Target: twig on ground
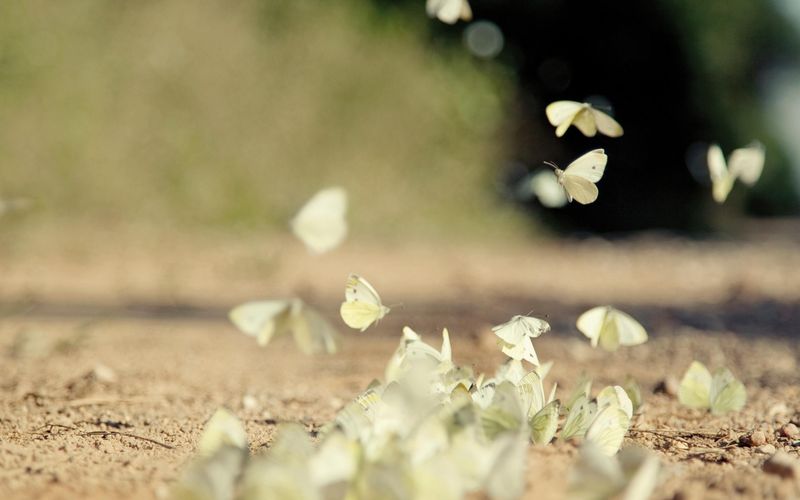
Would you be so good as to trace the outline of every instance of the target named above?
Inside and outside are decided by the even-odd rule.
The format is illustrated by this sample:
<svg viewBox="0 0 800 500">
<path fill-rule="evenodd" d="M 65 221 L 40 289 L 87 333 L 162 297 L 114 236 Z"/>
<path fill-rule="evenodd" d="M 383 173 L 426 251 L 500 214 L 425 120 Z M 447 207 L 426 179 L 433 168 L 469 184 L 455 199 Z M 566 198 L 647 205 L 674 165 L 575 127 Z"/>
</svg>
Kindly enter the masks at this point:
<svg viewBox="0 0 800 500">
<path fill-rule="evenodd" d="M 155 444 L 168 449 L 174 449 L 174 447 L 170 445 L 154 439 L 149 438 L 135 434 L 125 432 L 106 430 L 99 430 L 97 431 L 89 431 L 80 434 L 83 436 L 101 436 L 116 435 L 138 439 Z"/>
</svg>

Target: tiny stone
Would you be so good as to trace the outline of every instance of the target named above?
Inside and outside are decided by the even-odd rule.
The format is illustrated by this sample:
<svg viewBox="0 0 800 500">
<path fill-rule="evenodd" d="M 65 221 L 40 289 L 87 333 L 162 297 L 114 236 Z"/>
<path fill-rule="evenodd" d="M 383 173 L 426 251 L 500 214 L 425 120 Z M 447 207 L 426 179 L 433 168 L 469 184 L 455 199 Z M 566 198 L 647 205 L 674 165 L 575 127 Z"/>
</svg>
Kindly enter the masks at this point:
<svg viewBox="0 0 800 500">
<path fill-rule="evenodd" d="M 259 405 L 258 401 L 254 396 L 250 395 L 245 395 L 242 399 L 242 403 L 244 411 L 253 411 L 258 409 Z"/>
<path fill-rule="evenodd" d="M 92 374 L 98 382 L 111 384 L 116 382 L 117 378 L 115 373 L 112 369 L 107 366 L 101 364 L 97 364 L 93 369 Z"/>
<path fill-rule="evenodd" d="M 774 445 L 770 444 L 765 444 L 757 448 L 760 453 L 771 455 L 774 455 L 776 452 L 776 448 Z"/>
<path fill-rule="evenodd" d="M 763 471 L 769 474 L 774 474 L 784 478 L 798 478 L 800 475 L 800 465 L 789 455 L 781 451 L 779 451 L 770 457 L 762 466 Z"/>
<path fill-rule="evenodd" d="M 800 436 L 800 430 L 794 423 L 789 423 L 781 427 L 781 434 L 786 437 L 790 439 L 794 439 Z"/>
<path fill-rule="evenodd" d="M 766 434 L 762 431 L 755 431 L 750 434 L 742 436 L 740 439 L 740 444 L 744 446 L 754 447 L 758 447 L 767 444 Z"/>
</svg>

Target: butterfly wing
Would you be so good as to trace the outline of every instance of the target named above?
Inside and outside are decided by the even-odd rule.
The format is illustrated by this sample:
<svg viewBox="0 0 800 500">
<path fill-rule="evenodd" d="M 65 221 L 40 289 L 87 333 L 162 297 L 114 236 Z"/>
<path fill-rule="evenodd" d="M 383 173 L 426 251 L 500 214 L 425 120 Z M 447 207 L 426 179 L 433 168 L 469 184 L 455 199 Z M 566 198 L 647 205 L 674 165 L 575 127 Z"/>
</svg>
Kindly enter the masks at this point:
<svg viewBox="0 0 800 500">
<path fill-rule="evenodd" d="M 595 108 L 590 109 L 598 130 L 605 135 L 613 138 L 622 136 L 624 132 L 622 126 L 613 118 L 609 115 Z"/>
<path fill-rule="evenodd" d="M 429 17 L 436 17 L 441 21 L 448 24 L 454 24 L 460 19 L 468 22 L 472 17 L 472 12 L 467 0 L 428 0 L 426 4 L 426 11 Z"/>
<path fill-rule="evenodd" d="M 639 345 L 647 341 L 648 337 L 646 331 L 642 325 L 632 317 L 626 313 L 614 308 L 610 308 L 609 312 L 610 320 L 614 323 L 616 330 L 619 344 L 625 346 Z"/>
<path fill-rule="evenodd" d="M 732 411 L 738 411 L 742 409 L 746 402 L 746 393 L 744 385 L 738 380 L 733 375 L 727 368 L 721 368 L 715 372 L 712 378 L 709 398 L 711 411 L 714 415 L 720 415 Z"/>
<path fill-rule="evenodd" d="M 574 199 L 580 203 L 585 205 L 594 202 L 599 195 L 599 190 L 594 184 L 587 180 L 582 178 L 568 175 L 565 174 L 562 178 L 562 185 L 567 193 L 570 200 Z"/>
<path fill-rule="evenodd" d="M 229 319 L 239 330 L 248 335 L 256 337 L 258 344 L 264 346 L 277 334 L 283 333 L 290 309 L 291 301 L 285 300 L 271 300 L 267 301 L 255 301 L 242 304 L 229 311 Z"/>
<path fill-rule="evenodd" d="M 599 306 L 591 309 L 580 315 L 576 323 L 576 328 L 588 338 L 589 338 L 593 347 L 597 347 L 605 323 L 608 307 L 606 306 Z"/>
<path fill-rule="evenodd" d="M 388 307 L 382 305 L 380 297 L 378 293 L 366 279 L 354 274 L 350 274 L 347 280 L 345 290 L 345 299 L 340 308 L 340 314 L 345 323 L 352 328 L 363 331 L 373 323 L 383 318 L 390 310 Z"/>
<path fill-rule="evenodd" d="M 747 147 L 734 150 L 729 157 L 729 171 L 731 176 L 741 179 L 744 183 L 751 186 L 755 184 L 759 179 L 763 169 L 765 161 L 765 151 L 763 147 L 760 143 L 756 142 Z"/>
<path fill-rule="evenodd" d="M 300 303 L 297 310 L 293 315 L 292 329 L 295 341 L 301 351 L 307 354 L 316 354 L 321 353 L 330 354 L 337 353 L 339 346 L 338 333 L 330 323 L 316 311 L 304 304 Z"/>
<path fill-rule="evenodd" d="M 559 400 L 554 400 L 547 404 L 532 417 L 529 422 L 529 426 L 533 443 L 542 445 L 550 443 L 555 435 L 558 425 L 558 420 L 560 405 Z"/>
<path fill-rule="evenodd" d="M 546 115 L 550 124 L 556 127 L 556 133 L 557 137 L 562 137 L 578 115 L 585 107 L 582 103 L 571 101 L 557 101 L 550 104 L 546 107 Z"/>
<path fill-rule="evenodd" d="M 723 203 L 727 198 L 734 185 L 735 177 L 729 171 L 721 148 L 717 144 L 712 144 L 709 148 L 707 155 L 707 161 L 710 177 L 712 184 L 712 197 L 718 203 Z"/>
<path fill-rule="evenodd" d="M 625 412 L 617 406 L 613 405 L 609 405 L 599 411 L 594 419 L 586 431 L 585 438 L 597 446 L 601 452 L 608 456 L 614 456 L 621 446 L 628 429 L 630 421 Z"/>
<path fill-rule="evenodd" d="M 557 178 L 553 172 L 547 170 L 543 170 L 531 176 L 523 185 L 529 192 L 536 196 L 540 203 L 547 208 L 557 208 L 562 207 L 567 204 L 568 200 Z"/>
<path fill-rule="evenodd" d="M 594 115 L 591 111 L 590 107 L 586 106 L 576 115 L 572 122 L 572 125 L 579 129 L 584 136 L 589 137 L 594 137 L 597 132 L 597 124 Z"/>
<path fill-rule="evenodd" d="M 311 252 L 319 254 L 331 250 L 340 244 L 344 239 L 347 233 L 347 224 L 345 218 L 347 206 L 347 195 L 344 189 L 337 187 L 323 189 L 315 194 L 301 209 L 290 223 L 292 231 L 307 247 Z"/>
<path fill-rule="evenodd" d="M 572 405 L 569 411 L 561 432 L 561 439 L 568 440 L 573 437 L 583 437 L 592 420 L 596 409 L 595 405 L 589 401 L 585 395 L 581 395 Z"/>
<path fill-rule="evenodd" d="M 564 174 L 567 175 L 581 178 L 594 183 L 598 182 L 602 177 L 606 166 L 608 158 L 603 149 L 596 149 L 586 153 L 575 160 L 564 170 Z"/>
<path fill-rule="evenodd" d="M 709 408 L 710 404 L 710 393 L 712 381 L 712 376 L 706 367 L 701 363 L 697 361 L 693 361 L 682 379 L 679 387 L 678 396 L 680 403 L 691 408 Z"/>
</svg>

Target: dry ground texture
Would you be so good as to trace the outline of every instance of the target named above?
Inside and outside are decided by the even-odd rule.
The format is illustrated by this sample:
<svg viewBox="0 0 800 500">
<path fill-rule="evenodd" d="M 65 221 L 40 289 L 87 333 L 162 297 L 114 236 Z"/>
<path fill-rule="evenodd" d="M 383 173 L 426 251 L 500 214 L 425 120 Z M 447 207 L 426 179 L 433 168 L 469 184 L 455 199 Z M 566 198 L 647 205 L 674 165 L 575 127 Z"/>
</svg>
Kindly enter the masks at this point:
<svg viewBox="0 0 800 500">
<path fill-rule="evenodd" d="M 300 421 L 313 431 L 381 373 L 406 323 L 434 343 L 442 326 L 450 329 L 456 361 L 490 371 L 502 360 L 488 328 L 518 313 L 548 317 L 554 329 L 536 342 L 540 359 L 556 361 L 550 377 L 569 392 L 583 370 L 595 378 L 595 390 L 633 375 L 643 387 L 645 406 L 626 440 L 655 450 L 667 466 L 668 478 L 658 491 L 657 498 L 799 497 L 797 482 L 761 471 L 763 462 L 778 449 L 798 458 L 800 437 L 781 433 L 786 423 L 800 424 L 800 376 L 798 370 L 800 323 L 800 241 L 759 237 L 745 242 L 693 242 L 657 237 L 614 243 L 599 240 L 516 243 L 506 246 L 348 244 L 329 255 L 311 259 L 293 239 L 231 240 L 221 238 L 114 236 L 91 232 L 72 238 L 33 237 L 2 247 L 0 294 L 4 316 L 0 323 L 0 494 L 1 498 L 154 498 L 168 486 L 191 456 L 205 420 L 221 405 L 229 406 L 245 422 L 254 453 L 268 445 L 278 422 Z M 367 275 L 389 304 L 403 302 L 381 324 L 365 333 L 347 332 L 341 354 L 319 358 L 302 357 L 287 338 L 261 349 L 224 320 L 227 308 L 247 299 L 300 295 L 341 325 L 336 313 L 348 272 Z M 682 408 L 673 395 L 653 390 L 664 380 L 679 378 L 694 358 L 714 367 L 727 364 L 748 388 L 748 404 L 742 412 L 722 417 Z M 613 354 L 593 350 L 574 328 L 574 320 L 585 307 L 611 303 L 637 316 L 652 334 L 650 343 Z M 551 446 L 529 449 L 528 498 L 559 498 L 564 494 L 567 472 L 577 456 L 575 444 L 557 441 Z M 745 438 L 754 431 L 763 431 L 766 442 L 753 445 Z M 258 401 L 256 407 L 242 405 L 246 394 Z"/>
</svg>

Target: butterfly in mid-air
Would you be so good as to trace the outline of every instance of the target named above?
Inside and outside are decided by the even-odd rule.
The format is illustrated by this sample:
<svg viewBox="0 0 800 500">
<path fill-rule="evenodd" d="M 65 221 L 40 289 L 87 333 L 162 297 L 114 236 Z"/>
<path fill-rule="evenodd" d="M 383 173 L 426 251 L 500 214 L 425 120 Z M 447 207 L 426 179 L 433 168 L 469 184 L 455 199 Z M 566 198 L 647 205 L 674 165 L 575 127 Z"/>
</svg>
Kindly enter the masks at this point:
<svg viewBox="0 0 800 500">
<path fill-rule="evenodd" d="M 578 319 L 576 323 L 578 330 L 591 340 L 592 347 L 599 345 L 607 351 L 615 351 L 620 346 L 631 346 L 644 343 L 648 340 L 647 332 L 641 324 L 628 314 L 609 306 L 598 306 L 583 313 Z"/>
<path fill-rule="evenodd" d="M 584 205 L 594 202 L 600 194 L 595 184 L 602 178 L 608 158 L 603 149 L 595 149 L 579 157 L 562 170 L 556 165 L 550 162 L 544 162 L 553 168 L 558 182 L 565 192 L 568 202 L 575 200 Z"/>
<path fill-rule="evenodd" d="M 754 185 L 760 177 L 765 163 L 765 151 L 763 146 L 757 141 L 745 147 L 734 150 L 730 155 L 727 163 L 720 147 L 716 143 L 710 146 L 707 155 L 707 162 L 712 185 L 712 197 L 718 203 L 722 203 L 726 200 L 734 185 L 735 181 L 739 179 L 748 186 Z"/>
<path fill-rule="evenodd" d="M 347 279 L 345 290 L 345 299 L 340 308 L 340 314 L 344 322 L 352 328 L 364 331 L 371 325 L 377 322 L 390 312 L 390 308 L 382 304 L 379 294 L 371 284 L 363 278 L 355 274 L 350 274 Z"/>
<path fill-rule="evenodd" d="M 693 408 L 710 409 L 713 414 L 718 415 L 733 411 L 740 411 L 746 403 L 746 393 L 745 388 L 741 381 L 737 380 L 727 368 L 721 368 L 715 371 L 713 376 L 703 364 L 697 361 L 693 361 L 681 381 L 678 394 L 679 400 L 683 405 Z"/>
<path fill-rule="evenodd" d="M 547 106 L 546 114 L 550 124 L 556 127 L 556 136 L 561 138 L 572 124 L 587 137 L 594 137 L 598 131 L 602 134 L 611 137 L 618 137 L 623 135 L 623 127 L 609 115 L 595 108 L 589 103 L 563 100 L 554 102 Z"/>
<path fill-rule="evenodd" d="M 472 11 L 467 0 L 427 0 L 426 7 L 426 11 L 429 17 L 434 17 L 447 24 L 455 24 L 458 20 L 469 21 L 472 19 Z"/>
<path fill-rule="evenodd" d="M 338 333 L 319 313 L 303 303 L 299 298 L 247 302 L 236 307 L 230 311 L 229 318 L 236 327 L 245 334 L 255 337 L 259 345 L 264 346 L 268 344 L 273 337 L 289 333 L 293 334 L 295 342 L 302 352 L 307 354 L 326 353 L 332 354 L 338 350 Z"/>
<path fill-rule="evenodd" d="M 290 222 L 290 226 L 293 232 L 306 246 L 312 252 L 318 254 L 324 253 L 338 246 L 344 239 L 347 233 L 347 223 L 345 218 L 347 207 L 347 192 L 341 187 L 331 187 L 319 191 L 305 204 Z"/>
</svg>

